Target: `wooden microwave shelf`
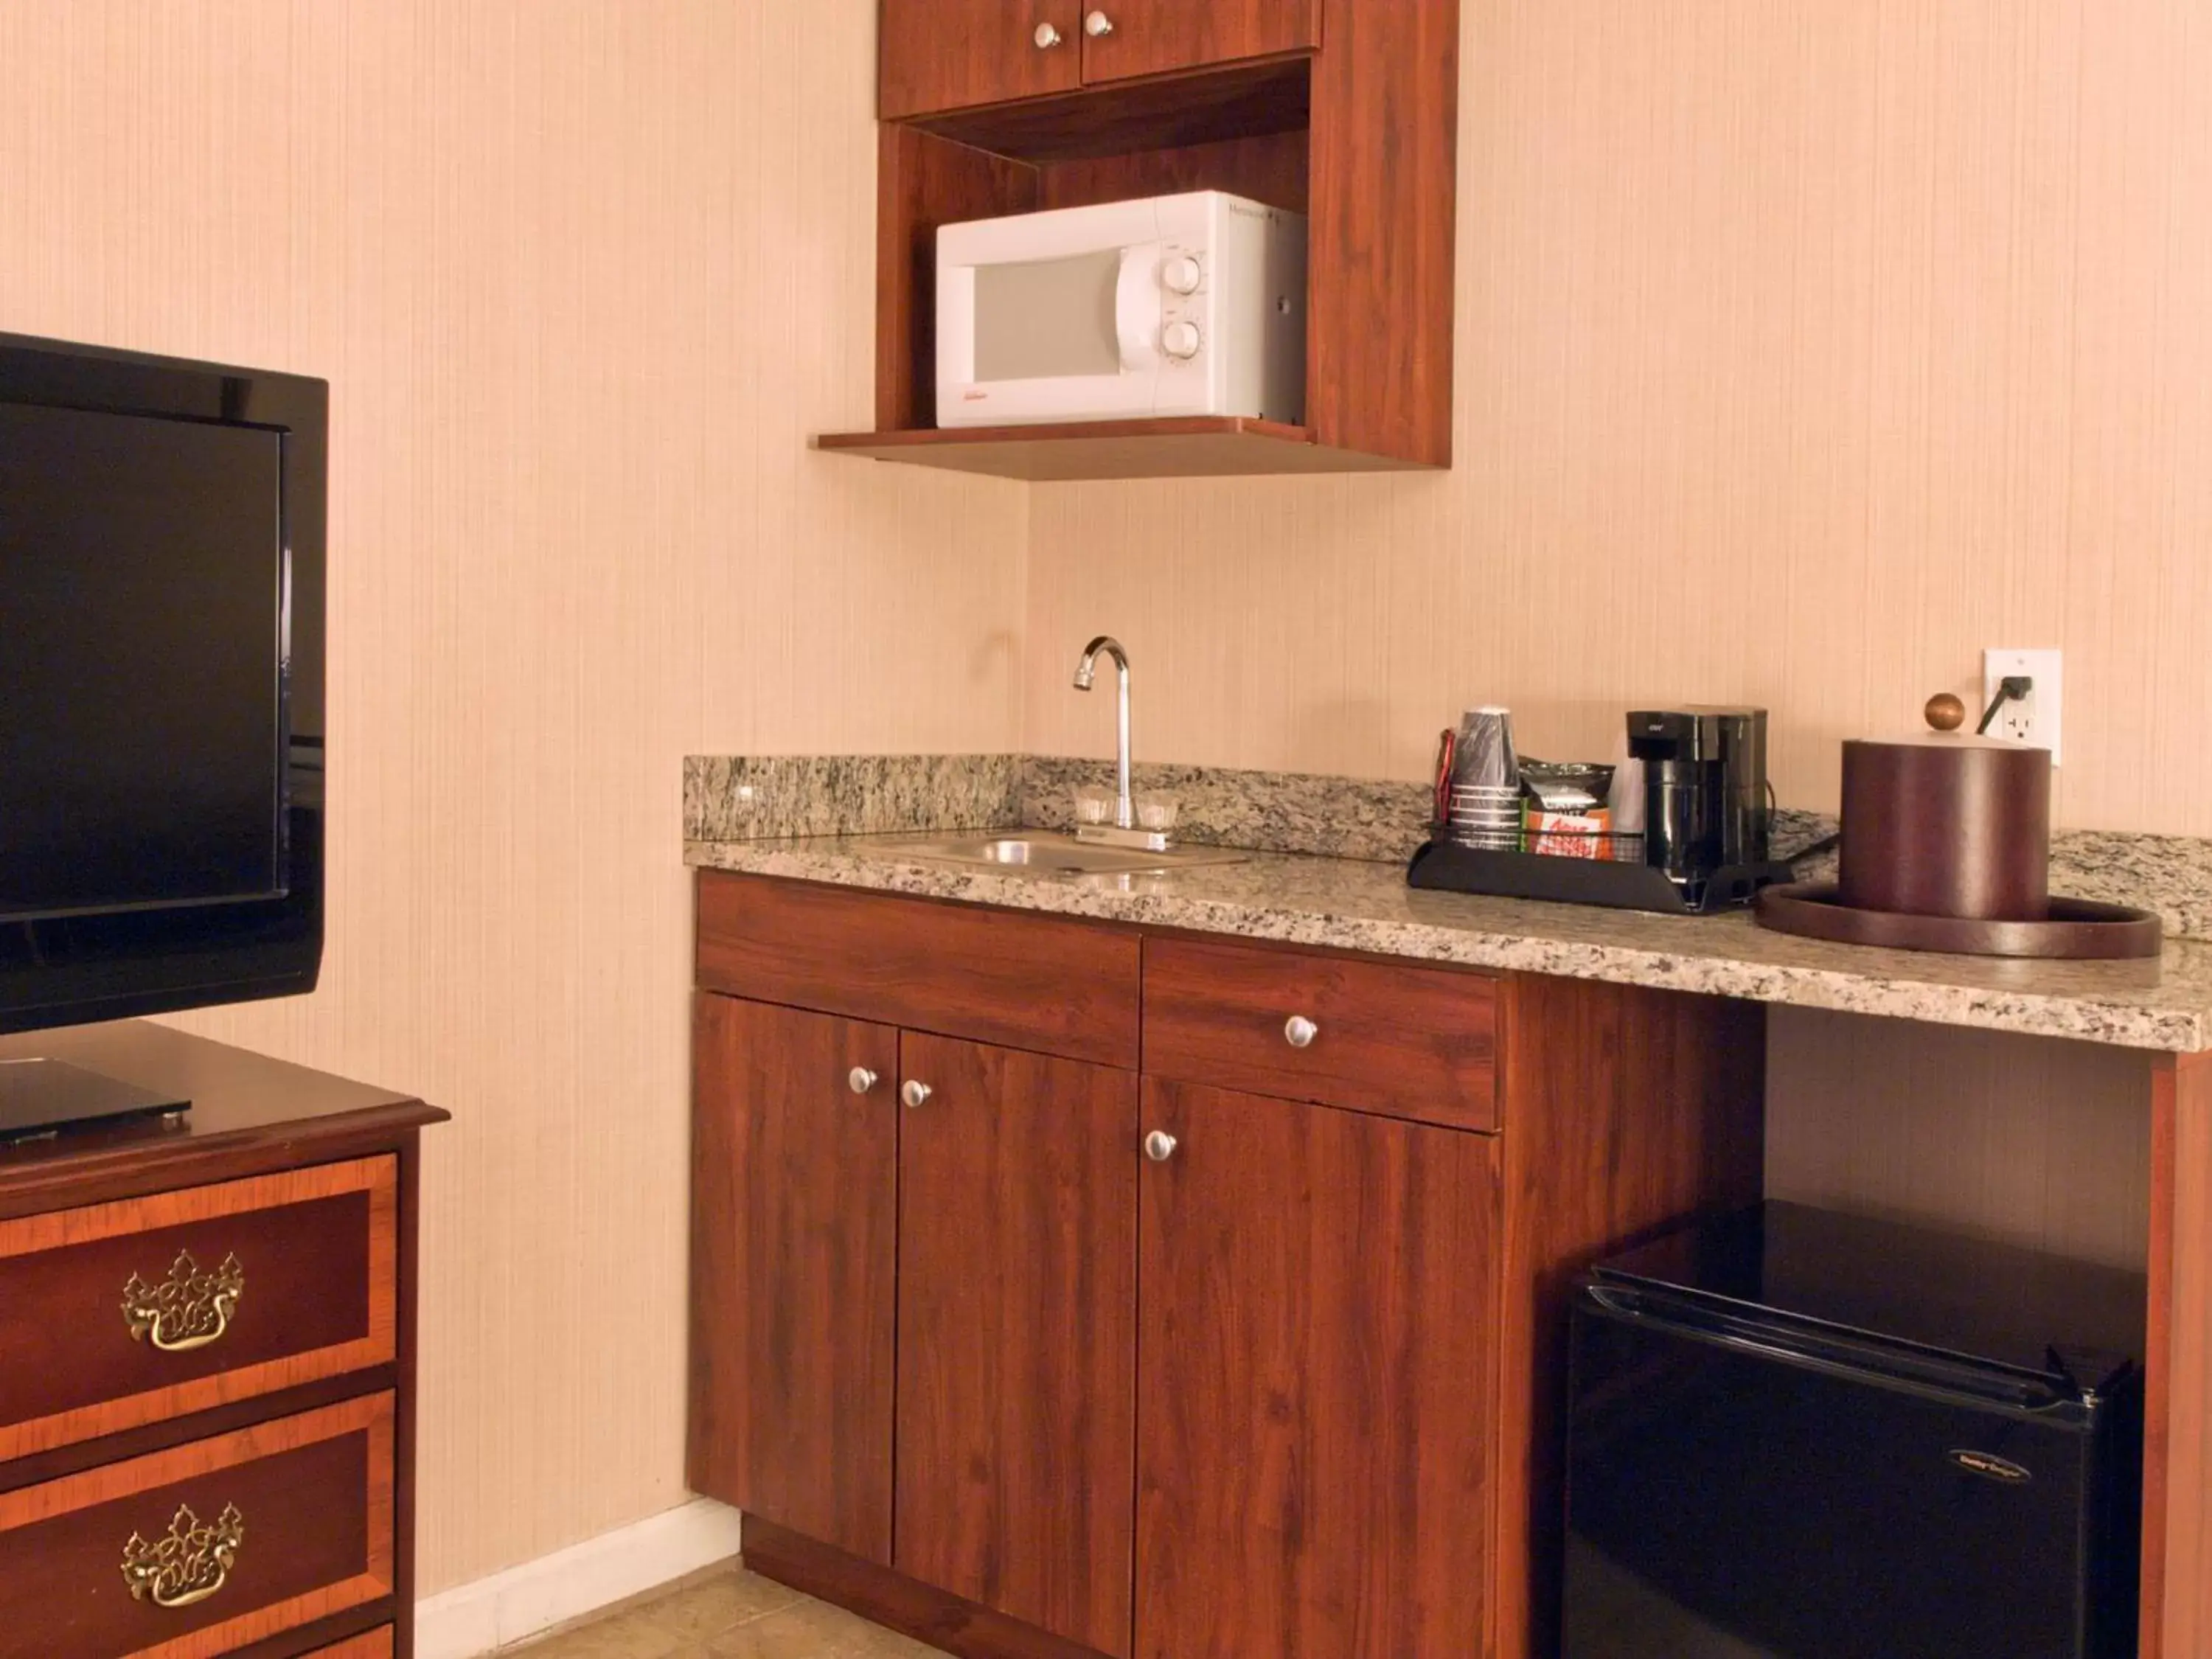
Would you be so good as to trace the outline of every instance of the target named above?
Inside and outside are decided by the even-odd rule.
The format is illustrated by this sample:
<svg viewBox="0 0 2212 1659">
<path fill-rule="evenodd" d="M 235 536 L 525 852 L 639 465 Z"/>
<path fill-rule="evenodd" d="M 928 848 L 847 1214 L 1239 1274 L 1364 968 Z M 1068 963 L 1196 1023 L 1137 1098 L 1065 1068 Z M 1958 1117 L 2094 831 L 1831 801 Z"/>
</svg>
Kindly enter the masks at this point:
<svg viewBox="0 0 2212 1659">
<path fill-rule="evenodd" d="M 1308 428 L 1242 416 L 1196 416 L 1038 425 L 896 430 L 819 435 L 815 446 L 822 451 L 995 477 L 1039 482 L 1429 470 L 1415 462 L 1320 445 Z"/>
</svg>

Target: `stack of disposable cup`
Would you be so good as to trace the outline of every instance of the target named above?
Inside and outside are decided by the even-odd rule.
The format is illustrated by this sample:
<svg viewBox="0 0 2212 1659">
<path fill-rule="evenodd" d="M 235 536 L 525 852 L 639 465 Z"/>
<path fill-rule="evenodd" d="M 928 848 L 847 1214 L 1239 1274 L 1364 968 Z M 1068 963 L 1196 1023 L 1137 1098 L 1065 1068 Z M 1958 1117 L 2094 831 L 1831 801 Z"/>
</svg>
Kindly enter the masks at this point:
<svg viewBox="0 0 2212 1659">
<path fill-rule="evenodd" d="M 1498 850 L 1518 850 L 1522 845 L 1522 813 L 1518 761 L 1512 738 L 1510 709 L 1486 705 L 1466 712 L 1455 743 L 1449 814 L 1452 837 L 1462 845 Z"/>
</svg>

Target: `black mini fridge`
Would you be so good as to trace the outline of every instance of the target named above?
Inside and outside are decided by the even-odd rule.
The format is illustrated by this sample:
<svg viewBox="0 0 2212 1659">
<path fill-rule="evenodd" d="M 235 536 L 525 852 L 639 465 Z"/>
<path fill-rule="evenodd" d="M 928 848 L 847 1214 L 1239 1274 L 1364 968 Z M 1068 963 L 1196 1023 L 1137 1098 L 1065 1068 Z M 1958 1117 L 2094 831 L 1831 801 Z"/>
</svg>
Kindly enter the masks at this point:
<svg viewBox="0 0 2212 1659">
<path fill-rule="evenodd" d="M 2145 1284 L 2142 1275 L 1913 1228 L 1773 1201 L 1662 1239 L 1594 1268 L 1573 1299 L 1564 1659 L 2121 1659 L 2136 1652 Z"/>
</svg>

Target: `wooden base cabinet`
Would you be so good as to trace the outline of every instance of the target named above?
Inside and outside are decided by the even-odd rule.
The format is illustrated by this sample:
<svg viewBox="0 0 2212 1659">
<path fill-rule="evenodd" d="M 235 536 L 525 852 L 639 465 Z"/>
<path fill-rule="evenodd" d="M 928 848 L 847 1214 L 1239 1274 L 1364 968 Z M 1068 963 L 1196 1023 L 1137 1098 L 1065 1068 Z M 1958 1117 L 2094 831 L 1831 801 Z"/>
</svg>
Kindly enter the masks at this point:
<svg viewBox="0 0 2212 1659">
<path fill-rule="evenodd" d="M 1137 1079 L 1127 1071 L 703 993 L 696 998 L 691 1486 L 775 1525 L 1109 1656 L 1129 1653 Z"/>
<path fill-rule="evenodd" d="M 693 1483 L 746 1509 L 752 1567 L 970 1659 L 1539 1659 L 1553 1644 L 1565 1299 L 1574 1273 L 1601 1253 L 1682 1217 L 1755 1199 L 1761 1171 L 1763 1021 L 1759 1011 L 1710 999 L 1137 931 L 705 872 L 700 878 Z"/>
<path fill-rule="evenodd" d="M 1210 1655 L 1446 1656 L 1483 1653 L 1490 1531 L 1489 1433 L 1494 1371 L 1499 1162 L 1496 1138 L 1202 1087 L 1147 1081 L 1144 1119 L 1152 1153 L 1143 1173 L 1139 1415 L 1137 1650 L 1142 1659 Z"/>
<path fill-rule="evenodd" d="M 901 1123 L 896 1567 L 914 1578 L 1118 1659 L 1129 1654 L 1136 1287 L 1137 1079 L 1129 1072 L 909 1032 L 902 1037 L 902 1087 L 928 1091 Z"/>
<path fill-rule="evenodd" d="M 868 1560 L 888 1565 L 892 1558 L 891 1470 L 897 1123 L 897 1033 L 891 1028 L 702 993 L 695 1000 L 694 1231 L 689 1483 L 696 1489 Z"/>
</svg>

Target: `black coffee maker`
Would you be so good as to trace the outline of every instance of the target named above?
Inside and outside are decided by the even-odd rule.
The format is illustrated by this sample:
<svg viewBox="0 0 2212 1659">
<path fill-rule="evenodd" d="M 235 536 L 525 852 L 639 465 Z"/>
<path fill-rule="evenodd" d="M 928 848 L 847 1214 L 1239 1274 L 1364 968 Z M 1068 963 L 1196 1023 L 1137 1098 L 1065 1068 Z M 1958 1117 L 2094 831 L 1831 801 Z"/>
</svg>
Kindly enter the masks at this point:
<svg viewBox="0 0 2212 1659">
<path fill-rule="evenodd" d="M 1687 891 L 1699 890 L 1718 872 L 1765 865 L 1768 861 L 1771 816 L 1766 767 L 1766 711 L 1761 708 L 1690 706 L 1680 709 L 1632 711 L 1626 716 L 1629 753 L 1644 764 L 1645 786 L 1644 860 Z"/>
</svg>

